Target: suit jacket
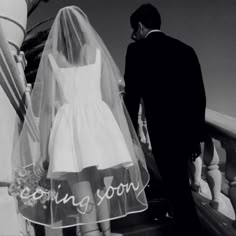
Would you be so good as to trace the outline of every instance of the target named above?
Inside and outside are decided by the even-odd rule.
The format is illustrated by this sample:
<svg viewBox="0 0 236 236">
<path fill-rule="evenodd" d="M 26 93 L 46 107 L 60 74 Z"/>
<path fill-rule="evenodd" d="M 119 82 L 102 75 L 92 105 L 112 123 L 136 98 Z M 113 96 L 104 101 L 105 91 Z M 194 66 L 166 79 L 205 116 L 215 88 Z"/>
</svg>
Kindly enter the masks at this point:
<svg viewBox="0 0 236 236">
<path fill-rule="evenodd" d="M 140 99 L 143 99 L 145 108 L 147 123 L 152 145 L 165 148 L 172 144 L 176 147 L 182 145 L 190 150 L 196 144 L 203 140 L 204 133 L 205 119 L 206 99 L 203 81 L 199 62 L 194 50 L 189 46 L 180 41 L 168 36 L 161 32 L 151 32 L 145 39 L 132 43 L 128 47 L 126 56 L 125 77 L 125 90 L 124 101 L 137 132 L 138 124 L 138 112 Z"/>
</svg>

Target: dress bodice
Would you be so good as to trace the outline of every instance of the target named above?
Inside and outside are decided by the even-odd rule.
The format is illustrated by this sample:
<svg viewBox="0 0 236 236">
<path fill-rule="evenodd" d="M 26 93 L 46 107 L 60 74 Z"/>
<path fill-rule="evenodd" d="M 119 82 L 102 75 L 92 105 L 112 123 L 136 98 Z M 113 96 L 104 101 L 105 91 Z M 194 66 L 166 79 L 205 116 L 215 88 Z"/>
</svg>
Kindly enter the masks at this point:
<svg viewBox="0 0 236 236">
<path fill-rule="evenodd" d="M 97 101 L 101 100 L 101 88 L 100 84 L 101 74 L 101 53 L 99 49 L 96 49 L 96 54 L 95 63 L 86 65 L 70 67 L 66 68 L 62 68 L 58 66 L 53 57 L 52 54 L 49 54 L 49 59 L 53 69 L 55 80 L 56 86 L 59 91 L 59 96 L 62 101 L 60 102 L 73 105 L 86 104 Z"/>
</svg>

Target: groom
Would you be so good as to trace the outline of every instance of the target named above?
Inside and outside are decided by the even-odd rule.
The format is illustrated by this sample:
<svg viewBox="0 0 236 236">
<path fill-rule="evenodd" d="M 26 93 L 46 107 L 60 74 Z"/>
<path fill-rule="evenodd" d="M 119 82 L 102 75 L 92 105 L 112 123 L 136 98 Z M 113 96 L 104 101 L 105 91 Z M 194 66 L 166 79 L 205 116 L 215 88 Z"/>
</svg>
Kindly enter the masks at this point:
<svg viewBox="0 0 236 236">
<path fill-rule="evenodd" d="M 160 31 L 161 19 L 159 12 L 152 4 L 144 4 L 137 9 L 131 16 L 130 21 L 133 31 L 132 38 L 137 42 L 131 43 L 128 47 L 126 56 L 125 79 L 125 91 L 124 100 L 136 131 L 138 130 L 138 112 L 141 97 L 144 103 L 148 129 L 154 156 L 165 186 L 166 193 L 173 207 L 175 220 L 180 231 L 178 235 L 201 235 L 200 226 L 189 184 L 189 179 L 187 166 L 188 160 L 194 159 L 199 153 L 199 145 L 203 138 L 203 134 L 205 119 L 206 100 L 204 86 L 200 67 L 197 56 L 192 48 L 180 41 L 168 36 Z"/>
</svg>

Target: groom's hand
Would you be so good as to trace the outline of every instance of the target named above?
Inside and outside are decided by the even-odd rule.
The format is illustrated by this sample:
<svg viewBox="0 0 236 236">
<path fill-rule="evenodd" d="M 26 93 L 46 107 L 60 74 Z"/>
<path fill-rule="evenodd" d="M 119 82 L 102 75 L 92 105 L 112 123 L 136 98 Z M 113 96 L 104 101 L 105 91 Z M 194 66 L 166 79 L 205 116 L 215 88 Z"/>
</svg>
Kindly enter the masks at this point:
<svg viewBox="0 0 236 236">
<path fill-rule="evenodd" d="M 193 161 L 193 163 L 196 159 L 197 158 L 201 155 L 201 148 L 200 143 L 197 143 L 193 145 L 192 148 L 191 157 L 191 161 Z"/>
</svg>

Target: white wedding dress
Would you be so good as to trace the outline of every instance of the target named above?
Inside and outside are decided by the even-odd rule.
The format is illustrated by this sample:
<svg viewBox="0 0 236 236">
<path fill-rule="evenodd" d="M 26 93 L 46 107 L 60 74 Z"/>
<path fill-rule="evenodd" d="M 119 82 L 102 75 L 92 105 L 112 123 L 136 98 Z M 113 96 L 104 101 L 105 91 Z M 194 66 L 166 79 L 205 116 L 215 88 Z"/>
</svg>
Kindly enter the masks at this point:
<svg viewBox="0 0 236 236">
<path fill-rule="evenodd" d="M 55 61 L 51 53 L 48 55 L 54 72 L 55 84 L 58 88 L 60 95 L 60 99 L 62 104 L 57 111 L 53 123 L 50 136 L 49 147 L 49 153 L 50 161 L 48 175 L 49 178 L 55 178 L 62 177 L 67 173 L 71 173 L 79 172 L 88 167 L 95 166 L 99 170 L 103 170 L 112 167 L 119 167 L 121 164 L 128 167 L 133 164 L 120 129 L 114 117 L 112 112 L 106 103 L 102 101 L 101 90 L 101 53 L 99 49 L 96 49 L 96 56 L 95 63 L 83 66 L 79 66 L 67 68 L 60 68 Z"/>
<path fill-rule="evenodd" d="M 68 6 L 59 10 L 53 23 L 43 50 L 29 105 L 27 108 L 22 129 L 13 152 L 12 157 L 15 172 L 12 192 L 17 200 L 19 212 L 24 218 L 34 223 L 57 228 L 96 223 L 123 217 L 129 214 L 146 210 L 148 206 L 144 190 L 148 183 L 149 177 L 143 152 L 127 111 L 119 94 L 118 82 L 122 76 L 109 51 L 97 32 L 91 25 L 87 16 L 81 9 L 75 6 Z M 43 176 L 39 173 L 41 160 L 47 170 Z M 37 123 L 31 117 L 37 117 Z"/>
</svg>

